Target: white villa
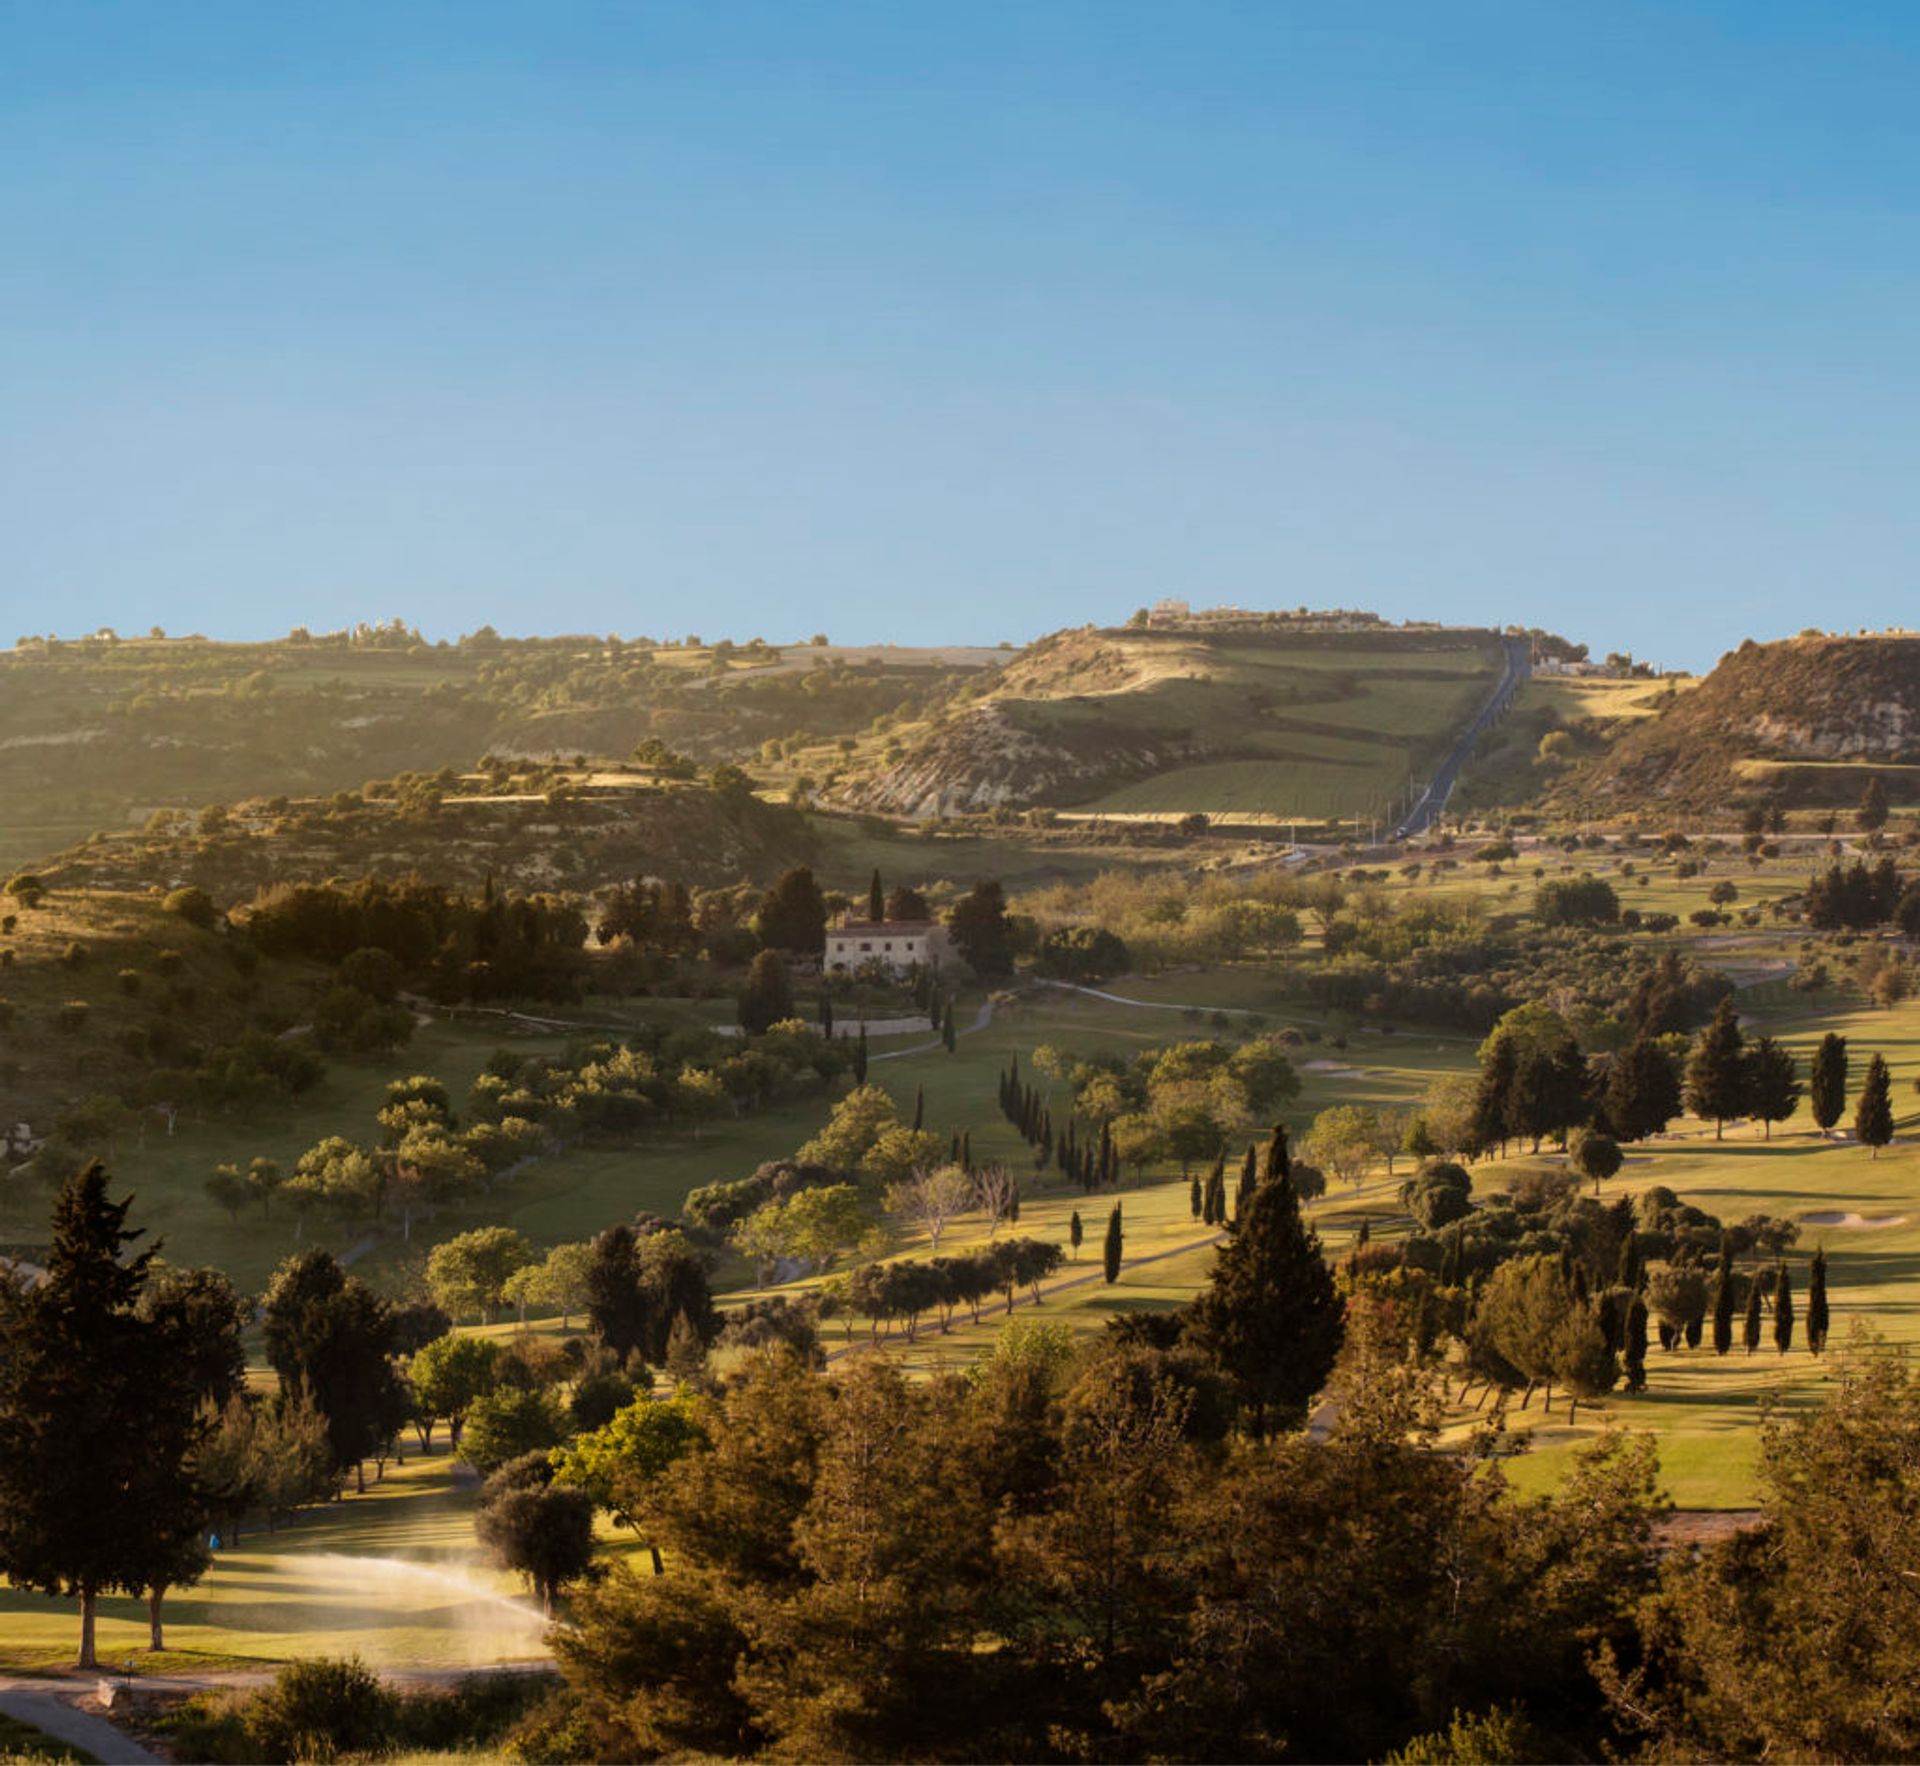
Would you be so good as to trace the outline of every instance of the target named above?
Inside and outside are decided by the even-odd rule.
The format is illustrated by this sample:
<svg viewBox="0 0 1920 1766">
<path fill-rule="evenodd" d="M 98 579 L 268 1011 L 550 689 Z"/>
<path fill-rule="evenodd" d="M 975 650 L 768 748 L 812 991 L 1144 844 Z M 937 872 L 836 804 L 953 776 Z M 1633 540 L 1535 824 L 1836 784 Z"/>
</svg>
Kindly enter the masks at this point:
<svg viewBox="0 0 1920 1766">
<path fill-rule="evenodd" d="M 824 967 L 827 972 L 853 973 L 868 963 L 879 962 L 898 975 L 918 966 L 931 971 L 940 968 L 949 958 L 951 949 L 946 928 L 938 920 L 849 920 L 827 929 Z"/>
</svg>

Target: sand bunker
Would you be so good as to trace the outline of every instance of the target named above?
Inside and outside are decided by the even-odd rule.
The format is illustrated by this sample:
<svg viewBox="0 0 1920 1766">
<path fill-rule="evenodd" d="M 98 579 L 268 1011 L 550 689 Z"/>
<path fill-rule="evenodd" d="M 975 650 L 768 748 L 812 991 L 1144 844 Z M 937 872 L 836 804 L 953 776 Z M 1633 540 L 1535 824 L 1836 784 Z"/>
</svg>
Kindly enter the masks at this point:
<svg viewBox="0 0 1920 1766">
<path fill-rule="evenodd" d="M 1308 1061 L 1303 1064 L 1304 1070 L 1340 1078 L 1358 1078 L 1363 1076 L 1360 1069 L 1329 1059 L 1318 1059 Z"/>
<path fill-rule="evenodd" d="M 1815 1211 L 1802 1214 L 1800 1218 L 1803 1223 L 1818 1227 L 1875 1230 L 1899 1227 L 1907 1224 L 1908 1216 L 1889 1216 L 1867 1217 L 1852 1211 Z"/>
</svg>

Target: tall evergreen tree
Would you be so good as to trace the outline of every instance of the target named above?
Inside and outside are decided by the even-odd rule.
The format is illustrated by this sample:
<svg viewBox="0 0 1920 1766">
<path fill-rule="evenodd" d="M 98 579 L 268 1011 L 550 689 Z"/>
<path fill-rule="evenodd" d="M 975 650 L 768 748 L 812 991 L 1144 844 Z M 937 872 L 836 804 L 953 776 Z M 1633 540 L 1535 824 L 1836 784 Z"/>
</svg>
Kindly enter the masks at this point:
<svg viewBox="0 0 1920 1766">
<path fill-rule="evenodd" d="M 924 1085 L 916 1085 L 912 1127 L 915 1132 L 921 1132 L 924 1127 L 925 1106 Z"/>
<path fill-rule="evenodd" d="M 266 1355 L 286 1390 L 305 1385 L 327 1419 L 329 1440 L 337 1470 L 355 1468 L 364 1488 L 363 1463 L 404 1418 L 408 1397 L 393 1362 L 398 1346 L 395 1316 L 391 1304 L 341 1267 L 328 1251 L 315 1249 L 284 1261 L 261 1298 Z"/>
<path fill-rule="evenodd" d="M 1242 1212 L 1236 1230 L 1221 1246 L 1209 1283 L 1192 1305 L 1188 1337 L 1232 1379 L 1246 1407 L 1249 1426 L 1255 1436 L 1299 1422 L 1330 1372 L 1341 1342 L 1343 1310 L 1316 1231 L 1304 1221 L 1290 1176 L 1283 1168 L 1274 1179 L 1260 1183 Z"/>
<path fill-rule="evenodd" d="M 1483 1055 L 1472 1119 L 1473 1152 L 1476 1156 L 1498 1144 L 1504 1151 L 1509 1135 L 1509 1100 L 1518 1068 L 1518 1056 L 1513 1037 L 1509 1034 L 1497 1033 L 1489 1040 Z"/>
<path fill-rule="evenodd" d="M 1710 1024 L 1698 1035 L 1686 1069 L 1686 1102 L 1695 1114 L 1716 1121 L 1716 1140 L 1722 1138 L 1725 1120 L 1741 1115 L 1747 1107 L 1748 1072 L 1744 1041 L 1730 997 L 1721 1001 Z"/>
<path fill-rule="evenodd" d="M 1647 1383 L 1646 1368 L 1648 1309 L 1644 1297 L 1635 1291 L 1628 1303 L 1622 1359 L 1627 1390 L 1635 1393 L 1644 1391 Z"/>
<path fill-rule="evenodd" d="M 1190 1191 L 1189 1198 L 1191 1219 L 1201 1220 L 1203 1216 L 1203 1204 L 1207 1210 L 1206 1217 L 1210 1223 L 1211 1215 L 1211 1195 L 1210 1190 L 1203 1193 L 1202 1179 L 1196 1174 L 1190 1179 Z"/>
<path fill-rule="evenodd" d="M 1266 1153 L 1262 1176 L 1264 1181 L 1271 1182 L 1283 1177 L 1290 1177 L 1292 1168 L 1285 1125 L 1277 1122 L 1273 1125 Z"/>
<path fill-rule="evenodd" d="M 792 989 L 785 964 L 777 949 L 765 949 L 754 956 L 742 991 L 738 999 L 737 1017 L 742 1029 L 751 1035 L 763 1034 L 772 1024 L 794 1016 Z"/>
<path fill-rule="evenodd" d="M 1743 1323 L 1743 1347 L 1748 1356 L 1754 1355 L 1760 1345 L 1762 1328 L 1762 1282 L 1757 1271 L 1750 1282 L 1746 1310 Z"/>
<path fill-rule="evenodd" d="M 594 1241 L 586 1281 L 588 1323 L 608 1351 L 621 1363 L 640 1353 L 648 1339 L 652 1322 L 636 1238 L 632 1227 L 621 1221 L 603 1231 Z"/>
<path fill-rule="evenodd" d="M 1605 1114 L 1617 1138 L 1636 1142 L 1661 1131 L 1680 1113 L 1682 1105 L 1679 1082 L 1671 1060 L 1655 1041 L 1643 1035 L 1611 1060 L 1604 1099 Z"/>
<path fill-rule="evenodd" d="M 76 1666 L 96 1668 L 95 1615 L 99 1595 L 112 1591 L 141 1592 L 188 1572 L 172 1548 L 204 1524 L 205 1500 L 191 1476 L 190 1457 L 203 1432 L 188 1352 L 163 1319 L 141 1317 L 137 1305 L 152 1273 L 153 1249 L 126 1254 L 142 1234 L 126 1226 L 130 1202 L 109 1200 L 107 1175 L 97 1162 L 67 1181 L 55 1205 L 46 1280 L 35 1290 L 0 1282 L 0 1567 L 16 1586 L 79 1600 L 81 1628 Z"/>
<path fill-rule="evenodd" d="M 1824 1247 L 1817 1247 L 1811 1260 L 1805 1326 L 1808 1347 L 1815 1356 L 1823 1353 L 1830 1326 L 1829 1306 L 1827 1292 L 1827 1268 Z"/>
<path fill-rule="evenodd" d="M 1084 1239 L 1084 1226 L 1080 1215 L 1077 1209 L 1071 1213 L 1069 1225 L 1069 1240 L 1075 1262 Z"/>
<path fill-rule="evenodd" d="M 821 1035 L 830 1042 L 834 1033 L 834 1021 L 831 995 L 823 988 L 821 999 L 819 1018 Z"/>
<path fill-rule="evenodd" d="M 1644 1265 L 1639 1248 L 1637 1235 L 1630 1223 L 1621 1239 L 1616 1272 L 1617 1285 L 1636 1293 L 1643 1287 L 1645 1278 Z"/>
<path fill-rule="evenodd" d="M 1858 1140 L 1872 1149 L 1872 1157 L 1877 1158 L 1879 1150 L 1893 1140 L 1894 1128 L 1889 1069 L 1883 1056 L 1876 1052 L 1870 1059 L 1855 1113 L 1855 1133 Z"/>
<path fill-rule="evenodd" d="M 1116 1202 L 1110 1212 L 1103 1249 L 1103 1268 L 1106 1284 L 1113 1284 L 1121 1271 L 1124 1240 L 1121 1203 Z"/>
<path fill-rule="evenodd" d="M 866 1027 L 863 1020 L 858 1030 L 853 1057 L 852 1072 L 856 1085 L 861 1085 L 866 1082 L 869 1058 Z"/>
<path fill-rule="evenodd" d="M 1783 1261 L 1776 1270 L 1773 1306 L 1774 1318 L 1773 1336 L 1777 1352 L 1784 1355 L 1791 1347 L 1795 1318 L 1790 1275 Z"/>
<path fill-rule="evenodd" d="M 1734 1312 L 1734 1290 L 1732 1272 L 1723 1266 L 1717 1275 L 1713 1301 L 1713 1348 L 1716 1355 L 1726 1356 L 1732 1347 Z"/>
<path fill-rule="evenodd" d="M 1763 1121 L 1765 1138 L 1770 1140 L 1772 1122 L 1790 1119 L 1798 1105 L 1802 1091 L 1797 1064 L 1791 1052 L 1770 1035 L 1756 1037 L 1748 1055 L 1747 1098 L 1750 1111 Z"/>
<path fill-rule="evenodd" d="M 881 923 L 886 918 L 884 893 L 879 869 L 875 866 L 870 881 L 868 903 L 868 920 Z"/>
<path fill-rule="evenodd" d="M 1810 1079 L 1810 1103 L 1816 1123 L 1823 1132 L 1831 1131 L 1845 1111 L 1848 1073 L 1848 1047 L 1846 1038 L 1830 1031 L 1823 1038 L 1813 1058 Z"/>
<path fill-rule="evenodd" d="M 946 1003 L 941 1025 L 941 1041 L 948 1054 L 955 1052 L 957 1036 L 953 1001 L 950 996 Z"/>
</svg>

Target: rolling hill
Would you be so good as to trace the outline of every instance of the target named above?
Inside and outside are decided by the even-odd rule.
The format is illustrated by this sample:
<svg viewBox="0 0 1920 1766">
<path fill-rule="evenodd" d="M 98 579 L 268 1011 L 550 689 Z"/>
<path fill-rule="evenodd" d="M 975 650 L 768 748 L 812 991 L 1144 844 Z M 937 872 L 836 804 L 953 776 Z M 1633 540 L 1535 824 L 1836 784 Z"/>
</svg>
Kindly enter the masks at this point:
<svg viewBox="0 0 1920 1766">
<path fill-rule="evenodd" d="M 896 737 L 897 754 L 842 776 L 837 795 L 855 808 L 920 818 L 1035 806 L 1113 815 L 1314 818 L 1379 816 L 1434 764 L 1485 701 L 1501 670 L 1501 640 L 1494 631 L 1388 626 L 1361 616 L 1338 620 L 1251 616 L 1239 623 L 1067 630 L 1033 644 L 1000 672 L 963 685 L 934 717 Z"/>
<path fill-rule="evenodd" d="M 625 754 L 653 739 L 701 764 L 743 760 L 790 744 L 846 738 L 881 719 L 915 714 L 1005 658 L 998 650 L 712 643 L 583 637 L 507 639 L 488 632 L 434 645 L 397 625 L 258 643 L 217 643 L 198 638 L 22 639 L 0 657 L 0 867 L 34 861 L 96 831 L 145 821 L 157 809 L 191 809 L 261 796 L 333 793 L 405 771 L 471 767 L 487 753 L 523 762 Z"/>
<path fill-rule="evenodd" d="M 1920 799 L 1920 636 L 1890 634 L 1848 637 L 1812 635 L 1766 644 L 1750 640 L 1728 654 L 1696 688 L 1660 696 L 1651 714 L 1623 727 L 1605 749 L 1570 768 L 1548 792 L 1549 808 L 1600 814 L 1669 808 L 1700 813 L 1738 802 L 1776 802 L 1783 807 L 1850 806 L 1858 801 L 1868 776 L 1879 775 L 1895 803 Z"/>
</svg>

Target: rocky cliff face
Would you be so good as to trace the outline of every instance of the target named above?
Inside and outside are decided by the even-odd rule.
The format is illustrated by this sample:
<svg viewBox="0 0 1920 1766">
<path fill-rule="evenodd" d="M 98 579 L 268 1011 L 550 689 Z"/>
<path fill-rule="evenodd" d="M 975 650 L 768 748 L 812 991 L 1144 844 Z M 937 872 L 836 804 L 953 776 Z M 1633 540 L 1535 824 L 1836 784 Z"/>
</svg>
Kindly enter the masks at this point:
<svg viewBox="0 0 1920 1766">
<path fill-rule="evenodd" d="M 1073 801 L 1164 767 L 1190 763 L 1206 754 L 1206 745 L 1189 735 L 1166 733 L 1150 735 L 1108 719 L 1088 719 L 1068 729 L 1038 730 L 1025 727 L 1006 706 L 990 703 L 959 712 L 899 763 L 853 787 L 846 796 L 853 807 L 919 818 Z"/>
<path fill-rule="evenodd" d="M 1700 686 L 1624 736 L 1612 750 L 1571 774 L 1556 796 L 1617 806 L 1647 799 L 1707 809 L 1756 792 L 1750 761 L 1781 763 L 1771 786 L 1793 802 L 1843 801 L 1858 796 L 1860 777 L 1842 769 L 1827 778 L 1793 770 L 1793 763 L 1849 763 L 1858 766 L 1920 764 L 1920 637 L 1837 638 L 1811 637 L 1764 645 L 1750 641 L 1726 656 Z"/>
</svg>

